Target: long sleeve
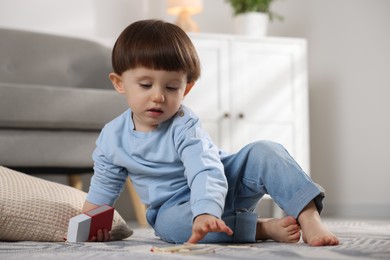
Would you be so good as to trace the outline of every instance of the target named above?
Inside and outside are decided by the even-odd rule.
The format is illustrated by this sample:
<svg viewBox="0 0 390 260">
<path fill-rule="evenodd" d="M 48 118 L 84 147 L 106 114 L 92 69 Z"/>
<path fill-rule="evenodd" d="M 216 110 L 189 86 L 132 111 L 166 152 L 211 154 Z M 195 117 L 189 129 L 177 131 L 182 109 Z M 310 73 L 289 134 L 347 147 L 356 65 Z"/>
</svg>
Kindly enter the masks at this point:
<svg viewBox="0 0 390 260">
<path fill-rule="evenodd" d="M 112 160 L 108 160 L 104 152 L 107 148 L 104 141 L 102 140 L 104 135 L 104 128 L 101 134 L 96 143 L 96 148 L 93 153 L 94 167 L 94 174 L 91 179 L 91 183 L 89 191 L 86 199 L 90 202 L 97 205 L 101 205 L 106 204 L 113 205 L 120 194 L 123 188 L 125 182 L 128 175 L 127 171 L 122 167 L 113 164 Z"/>
<path fill-rule="evenodd" d="M 189 120 L 184 126 L 179 135 L 177 149 L 184 166 L 185 170 L 184 174 L 187 179 L 188 185 L 191 190 L 191 205 L 193 213 L 193 217 L 205 213 L 213 215 L 220 218 L 222 214 L 228 187 L 223 165 L 220 160 L 219 149 L 215 146 L 207 133 L 202 129 L 197 121 Z"/>
</svg>

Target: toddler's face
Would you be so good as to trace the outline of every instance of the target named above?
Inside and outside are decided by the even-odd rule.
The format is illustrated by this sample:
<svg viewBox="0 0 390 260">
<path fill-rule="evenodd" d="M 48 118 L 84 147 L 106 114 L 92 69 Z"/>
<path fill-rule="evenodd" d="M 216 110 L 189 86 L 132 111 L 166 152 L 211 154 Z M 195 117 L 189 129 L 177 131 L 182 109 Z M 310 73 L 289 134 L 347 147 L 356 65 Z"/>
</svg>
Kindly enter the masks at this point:
<svg viewBox="0 0 390 260">
<path fill-rule="evenodd" d="M 192 84 L 187 84 L 187 78 L 185 72 L 155 70 L 144 68 L 138 68 L 125 71 L 122 75 L 110 74 L 110 78 L 112 81 L 116 90 L 120 93 L 125 95 L 130 108 L 133 112 L 133 120 L 137 131 L 150 131 L 154 129 L 161 123 L 169 119 L 176 114 L 184 97 L 186 88 L 190 88 Z"/>
</svg>

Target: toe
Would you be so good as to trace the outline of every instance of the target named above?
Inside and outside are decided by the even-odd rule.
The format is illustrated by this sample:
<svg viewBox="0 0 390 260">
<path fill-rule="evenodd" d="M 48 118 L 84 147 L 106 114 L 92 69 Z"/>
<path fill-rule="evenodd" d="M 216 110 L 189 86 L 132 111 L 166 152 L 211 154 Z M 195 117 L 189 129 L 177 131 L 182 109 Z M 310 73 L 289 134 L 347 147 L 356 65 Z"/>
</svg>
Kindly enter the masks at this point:
<svg viewBox="0 0 390 260">
<path fill-rule="evenodd" d="M 282 222 L 282 224 L 285 228 L 286 227 L 293 225 L 296 225 L 297 223 L 295 218 L 291 216 L 287 216 L 289 217 L 285 217 Z"/>
</svg>

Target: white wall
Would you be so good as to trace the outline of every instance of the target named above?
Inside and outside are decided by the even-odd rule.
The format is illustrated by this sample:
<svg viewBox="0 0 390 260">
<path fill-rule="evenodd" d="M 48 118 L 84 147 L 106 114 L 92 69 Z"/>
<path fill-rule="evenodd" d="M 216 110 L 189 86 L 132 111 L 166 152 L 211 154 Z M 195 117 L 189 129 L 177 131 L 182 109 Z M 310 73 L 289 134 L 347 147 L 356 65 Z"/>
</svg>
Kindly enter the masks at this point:
<svg viewBox="0 0 390 260">
<path fill-rule="evenodd" d="M 390 217 L 390 155 L 389 151 L 390 143 L 390 101 L 390 32 L 388 28 L 390 24 L 390 0 L 312 0 L 288 1 L 278 1 L 276 7 L 285 15 L 285 22 L 271 25 L 270 34 L 303 37 L 308 39 L 309 53 L 310 116 L 311 138 L 311 169 L 313 178 L 327 189 L 327 213 L 334 216 L 363 217 Z"/>
<path fill-rule="evenodd" d="M 149 12 L 147 9 L 148 5 L 148 0 L 139 0 L 135 1 L 125 0 L 46 0 L 0 0 L 0 27 L 23 29 L 79 37 L 98 40 L 104 43 L 112 44 L 113 40 L 118 36 L 125 26 L 134 21 L 146 18 Z"/>
<path fill-rule="evenodd" d="M 93 12 L 85 10 L 91 10 L 91 0 L 75 1 L 77 0 L 61 1 L 39 0 L 2 0 L 0 3 L 0 26 L 5 27 L 16 28 L 55 33 L 60 34 L 83 36 L 89 36 L 93 34 L 95 25 L 94 26 L 95 15 Z"/>
<path fill-rule="evenodd" d="M 390 23 L 390 0 L 283 0 L 275 2 L 274 9 L 285 17 L 284 22 L 274 22 L 270 24 L 269 35 L 275 36 L 302 37 L 308 40 L 311 148 L 311 177 L 325 187 L 327 193 L 325 215 L 340 217 L 390 217 L 390 155 L 388 151 L 390 146 L 390 101 L 390 31 L 388 27 Z M 165 14 L 164 0 L 142 0 L 138 1 L 120 0 L 1 0 L 0 5 L 0 26 L 21 28 L 96 39 L 111 44 L 120 31 L 130 22 L 145 18 L 162 18 L 172 22 L 174 18 Z M 233 24 L 230 7 L 222 0 L 204 0 L 204 12 L 194 17 L 203 32 L 232 33 Z"/>
</svg>

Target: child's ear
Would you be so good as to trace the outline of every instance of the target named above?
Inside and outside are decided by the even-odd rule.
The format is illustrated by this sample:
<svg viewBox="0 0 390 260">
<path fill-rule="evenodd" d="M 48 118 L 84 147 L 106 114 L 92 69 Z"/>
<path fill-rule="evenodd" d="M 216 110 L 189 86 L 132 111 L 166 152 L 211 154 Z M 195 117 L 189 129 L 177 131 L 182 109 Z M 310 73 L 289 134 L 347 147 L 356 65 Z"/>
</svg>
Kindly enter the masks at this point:
<svg viewBox="0 0 390 260">
<path fill-rule="evenodd" d="M 121 94 L 125 93 L 125 88 L 124 90 L 123 82 L 121 76 L 115 73 L 110 73 L 109 75 L 109 79 L 110 79 L 116 91 Z"/>
<path fill-rule="evenodd" d="M 186 88 L 184 93 L 184 97 L 189 93 L 193 86 L 194 86 L 195 82 L 190 82 L 192 83 L 187 83 Z"/>
</svg>

